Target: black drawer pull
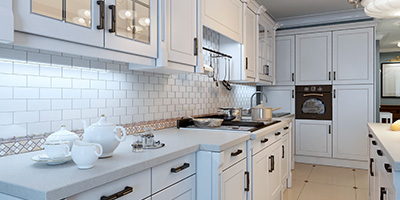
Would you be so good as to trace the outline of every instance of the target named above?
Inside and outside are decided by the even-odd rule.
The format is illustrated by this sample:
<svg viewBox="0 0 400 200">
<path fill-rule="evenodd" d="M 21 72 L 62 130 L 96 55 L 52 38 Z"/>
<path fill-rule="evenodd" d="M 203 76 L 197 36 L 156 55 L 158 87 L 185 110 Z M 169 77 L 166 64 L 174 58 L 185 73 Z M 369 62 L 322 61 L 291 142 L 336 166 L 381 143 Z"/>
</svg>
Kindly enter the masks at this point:
<svg viewBox="0 0 400 200">
<path fill-rule="evenodd" d="M 100 12 L 99 10 L 100 14 L 99 13 L 100 18 L 99 23 L 100 23 L 97 27 L 98 30 L 100 30 L 104 29 L 104 23 L 105 15 L 104 11 L 105 13 L 104 6 L 104 1 L 100 0 L 98 1 L 97 2 L 97 3 L 100 7 Z"/>
<path fill-rule="evenodd" d="M 265 138 L 263 139 L 259 142 L 264 143 L 268 142 L 268 138 Z"/>
<path fill-rule="evenodd" d="M 244 172 L 246 176 L 246 186 L 244 190 L 245 191 L 249 191 L 250 183 L 250 179 L 249 172 L 247 171 Z"/>
<path fill-rule="evenodd" d="M 386 193 L 386 188 L 382 187 L 380 189 L 380 200 L 386 200 L 386 196 L 387 192 Z"/>
<path fill-rule="evenodd" d="M 377 150 L 377 153 L 379 156 L 383 156 L 383 152 L 381 150 Z"/>
<path fill-rule="evenodd" d="M 286 146 L 282 145 L 282 158 L 285 158 L 285 147 Z"/>
<path fill-rule="evenodd" d="M 373 138 L 372 134 L 368 134 L 369 139 L 370 138 Z"/>
<path fill-rule="evenodd" d="M 373 146 L 374 145 L 377 145 L 377 142 L 376 141 L 372 141 Z"/>
<path fill-rule="evenodd" d="M 116 6 L 114 5 L 109 5 L 109 9 L 111 9 L 111 28 L 109 30 L 110 33 L 114 33 L 116 30 Z"/>
<path fill-rule="evenodd" d="M 289 129 L 289 127 L 285 127 L 282 129 L 287 130 Z"/>
<path fill-rule="evenodd" d="M 185 169 L 190 167 L 190 164 L 189 163 L 185 163 L 181 166 L 176 168 L 171 168 L 171 173 L 177 173 Z"/>
<path fill-rule="evenodd" d="M 392 173 L 392 168 L 390 164 L 386 163 L 384 165 L 385 170 L 389 173 Z"/>
<path fill-rule="evenodd" d="M 374 159 L 372 158 L 370 158 L 370 176 L 374 176 L 374 172 L 372 171 L 373 169 L 373 165 Z"/>
<path fill-rule="evenodd" d="M 272 155 L 268 158 L 270 159 L 270 164 L 271 162 L 269 171 L 270 173 L 274 171 L 275 162 L 274 161 L 274 155 Z"/>
<path fill-rule="evenodd" d="M 129 186 L 127 186 L 121 191 L 116 193 L 109 196 L 103 196 L 99 199 L 102 200 L 114 200 L 126 195 L 133 192 L 133 188 Z"/>
<path fill-rule="evenodd" d="M 276 131 L 275 136 L 279 136 L 281 133 L 282 132 L 277 132 Z"/>
<path fill-rule="evenodd" d="M 235 152 L 231 152 L 231 156 L 237 156 L 243 152 L 241 149 L 239 149 Z"/>
</svg>

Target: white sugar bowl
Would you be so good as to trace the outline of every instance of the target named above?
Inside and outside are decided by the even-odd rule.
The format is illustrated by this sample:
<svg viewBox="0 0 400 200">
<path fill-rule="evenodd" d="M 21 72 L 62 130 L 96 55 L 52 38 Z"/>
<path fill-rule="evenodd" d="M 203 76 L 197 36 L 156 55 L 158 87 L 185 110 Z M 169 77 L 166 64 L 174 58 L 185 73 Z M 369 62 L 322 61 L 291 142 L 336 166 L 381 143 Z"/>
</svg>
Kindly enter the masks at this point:
<svg viewBox="0 0 400 200">
<path fill-rule="evenodd" d="M 67 130 L 65 126 L 66 125 L 62 125 L 60 130 L 53 133 L 49 135 L 46 141 L 63 140 L 69 141 L 69 147 L 71 150 L 74 141 L 75 139 L 79 139 L 79 136 L 76 134 Z"/>
</svg>

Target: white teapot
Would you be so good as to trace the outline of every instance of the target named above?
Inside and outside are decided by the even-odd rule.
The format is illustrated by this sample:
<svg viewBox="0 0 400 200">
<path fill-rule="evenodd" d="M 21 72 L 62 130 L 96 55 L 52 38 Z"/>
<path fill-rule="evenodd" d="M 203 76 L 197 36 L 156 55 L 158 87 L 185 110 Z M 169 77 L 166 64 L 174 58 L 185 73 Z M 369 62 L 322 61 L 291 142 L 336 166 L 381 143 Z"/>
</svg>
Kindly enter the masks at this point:
<svg viewBox="0 0 400 200">
<path fill-rule="evenodd" d="M 63 140 L 69 141 L 69 147 L 71 150 L 74 141 L 75 139 L 79 139 L 79 136 L 76 134 L 67 130 L 65 125 L 62 125 L 60 130 L 53 133 L 49 135 L 46 141 Z"/>
<path fill-rule="evenodd" d="M 116 126 L 112 124 L 107 122 L 104 115 L 102 115 L 99 121 L 93 124 L 88 127 L 85 121 L 83 121 L 84 127 L 83 141 L 88 142 L 94 143 L 98 143 L 103 147 L 103 152 L 100 158 L 104 158 L 112 156 L 114 150 L 116 149 L 120 142 L 124 141 L 126 138 L 126 133 L 125 129 L 121 126 Z M 118 132 L 118 130 L 119 129 L 122 131 Z"/>
</svg>

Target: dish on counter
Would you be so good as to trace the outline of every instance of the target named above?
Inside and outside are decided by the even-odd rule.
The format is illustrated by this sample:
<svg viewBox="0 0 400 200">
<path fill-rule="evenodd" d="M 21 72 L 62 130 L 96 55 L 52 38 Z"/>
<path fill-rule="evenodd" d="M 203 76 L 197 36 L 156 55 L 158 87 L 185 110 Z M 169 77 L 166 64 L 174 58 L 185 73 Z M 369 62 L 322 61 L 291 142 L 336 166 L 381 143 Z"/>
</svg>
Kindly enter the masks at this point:
<svg viewBox="0 0 400 200">
<path fill-rule="evenodd" d="M 67 162 L 71 160 L 71 154 L 69 154 L 63 157 L 54 158 L 50 158 L 45 154 L 44 153 L 42 154 L 36 155 L 31 158 L 31 160 L 32 160 L 39 163 L 45 163 L 49 165 L 59 165 Z"/>
</svg>

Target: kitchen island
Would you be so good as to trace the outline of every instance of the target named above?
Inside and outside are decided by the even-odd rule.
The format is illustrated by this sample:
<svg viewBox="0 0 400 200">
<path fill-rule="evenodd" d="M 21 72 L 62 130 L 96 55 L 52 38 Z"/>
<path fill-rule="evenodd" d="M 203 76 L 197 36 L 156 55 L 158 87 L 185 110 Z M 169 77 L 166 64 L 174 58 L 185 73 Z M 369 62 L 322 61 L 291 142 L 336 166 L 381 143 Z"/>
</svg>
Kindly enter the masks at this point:
<svg viewBox="0 0 400 200">
<path fill-rule="evenodd" d="M 66 198 L 106 184 L 123 178 L 158 166 L 178 158 L 201 151 L 202 152 L 211 152 L 220 153 L 228 150 L 233 147 L 246 143 L 252 135 L 246 132 L 228 131 L 196 130 L 180 129 L 173 128 L 155 131 L 155 139 L 167 144 L 163 148 L 151 150 L 145 150 L 139 153 L 132 152 L 131 144 L 133 140 L 132 136 L 128 136 L 126 140 L 120 144 L 111 158 L 99 159 L 95 164 L 94 168 L 87 170 L 79 170 L 75 164 L 71 161 L 62 165 L 50 166 L 43 163 L 36 163 L 30 159 L 36 155 L 44 153 L 44 151 L 39 151 L 4 157 L 0 158 L 1 167 L 0 176 L 0 199 L 13 199 L 12 196 L 24 199 L 35 200 L 49 200 Z M 266 128 L 265 131 L 272 131 L 283 127 L 287 125 L 287 121 L 283 121 Z M 198 169 L 200 163 L 196 166 L 191 166 Z"/>
</svg>

